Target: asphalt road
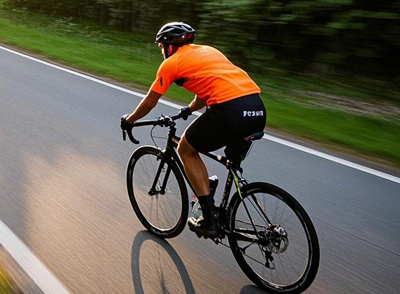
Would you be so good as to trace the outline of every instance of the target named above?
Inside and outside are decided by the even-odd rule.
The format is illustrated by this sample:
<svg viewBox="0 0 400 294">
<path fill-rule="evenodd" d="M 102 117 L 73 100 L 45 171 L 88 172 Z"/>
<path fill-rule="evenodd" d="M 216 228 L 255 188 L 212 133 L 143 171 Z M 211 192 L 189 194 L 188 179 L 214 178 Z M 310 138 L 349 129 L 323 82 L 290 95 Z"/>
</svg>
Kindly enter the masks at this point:
<svg viewBox="0 0 400 294">
<path fill-rule="evenodd" d="M 240 270 L 229 249 L 198 238 L 187 229 L 177 238 L 168 241 L 159 240 L 145 231 L 132 210 L 125 187 L 125 170 L 128 159 L 135 146 L 122 140 L 118 117 L 134 109 L 141 99 L 130 93 L 0 49 L 0 220 L 11 229 L 62 284 L 72 293 L 96 294 L 101 293 L 264 293 L 254 286 Z M 400 293 L 400 184 L 267 140 L 261 140 L 255 144 L 244 166 L 247 178 L 252 181 L 263 180 L 280 186 L 295 196 L 308 212 L 315 225 L 320 239 L 321 255 L 320 269 L 314 283 L 305 293 L 363 294 L 372 293 L 387 294 Z M 171 115 L 176 113 L 176 109 L 160 103 L 148 117 L 157 117 L 160 113 Z M 149 128 L 142 128 L 136 133 L 142 144 L 150 144 Z M 207 161 L 211 172 L 225 180 L 226 170 Z M 179 132 L 183 131 L 188 122 L 179 123 Z"/>
</svg>

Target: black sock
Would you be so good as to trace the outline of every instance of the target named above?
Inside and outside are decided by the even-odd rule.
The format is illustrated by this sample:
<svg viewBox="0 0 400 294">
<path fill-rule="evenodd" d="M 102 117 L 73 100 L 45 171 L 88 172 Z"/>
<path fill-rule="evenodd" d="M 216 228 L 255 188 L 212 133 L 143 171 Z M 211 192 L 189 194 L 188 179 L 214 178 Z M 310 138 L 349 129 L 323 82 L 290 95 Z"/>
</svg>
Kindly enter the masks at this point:
<svg viewBox="0 0 400 294">
<path fill-rule="evenodd" d="M 198 200 L 202 210 L 204 220 L 207 222 L 214 222 L 214 201 L 212 196 L 208 195 L 206 196 L 202 196 L 198 197 Z"/>
</svg>

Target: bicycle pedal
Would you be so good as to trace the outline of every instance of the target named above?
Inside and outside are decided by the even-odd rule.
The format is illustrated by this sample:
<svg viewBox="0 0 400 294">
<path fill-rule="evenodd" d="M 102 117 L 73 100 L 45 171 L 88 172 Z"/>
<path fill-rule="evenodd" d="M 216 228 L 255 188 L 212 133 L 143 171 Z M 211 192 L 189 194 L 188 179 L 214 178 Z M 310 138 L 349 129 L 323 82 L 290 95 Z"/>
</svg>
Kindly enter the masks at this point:
<svg viewBox="0 0 400 294">
<path fill-rule="evenodd" d="M 201 237 L 204 237 L 206 239 L 208 238 L 206 237 L 202 234 L 201 233 L 193 231 L 192 229 L 193 232 L 195 232 L 195 233 L 197 236 L 197 237 L 201 239 Z"/>
<path fill-rule="evenodd" d="M 199 239 L 200 238 L 203 236 L 201 233 L 197 232 L 189 225 L 189 230 L 195 233 Z"/>
</svg>

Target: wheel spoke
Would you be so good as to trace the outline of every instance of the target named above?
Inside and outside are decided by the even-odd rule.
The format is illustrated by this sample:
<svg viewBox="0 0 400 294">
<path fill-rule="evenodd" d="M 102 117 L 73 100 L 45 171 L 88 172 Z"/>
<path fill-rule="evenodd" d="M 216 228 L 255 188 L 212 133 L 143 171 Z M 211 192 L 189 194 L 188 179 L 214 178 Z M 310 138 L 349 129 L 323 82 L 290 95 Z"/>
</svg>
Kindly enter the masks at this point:
<svg viewBox="0 0 400 294">
<path fill-rule="evenodd" d="M 131 202 L 139 219 L 146 228 L 154 233 L 164 237 L 170 237 L 175 236 L 183 230 L 188 211 L 188 206 L 187 193 L 184 181 L 180 172 L 175 163 L 167 159 L 164 163 L 161 169 L 159 152 L 156 148 L 148 147 L 143 147 L 132 155 L 134 159 L 133 166 L 127 166 L 133 170 L 127 174 L 132 176 L 128 180 L 128 191 L 130 195 Z M 158 175 L 157 179 L 154 178 Z"/>
<path fill-rule="evenodd" d="M 265 289 L 278 292 L 282 289 L 296 289 L 308 287 L 315 277 L 319 262 L 319 249 L 314 227 L 303 208 L 288 194 L 282 190 L 271 185 L 261 183 L 249 184 L 249 191 L 242 201 L 238 196 L 232 200 L 230 221 L 232 233 L 228 236 L 232 251 L 239 264 L 248 277 L 254 282 Z"/>
</svg>

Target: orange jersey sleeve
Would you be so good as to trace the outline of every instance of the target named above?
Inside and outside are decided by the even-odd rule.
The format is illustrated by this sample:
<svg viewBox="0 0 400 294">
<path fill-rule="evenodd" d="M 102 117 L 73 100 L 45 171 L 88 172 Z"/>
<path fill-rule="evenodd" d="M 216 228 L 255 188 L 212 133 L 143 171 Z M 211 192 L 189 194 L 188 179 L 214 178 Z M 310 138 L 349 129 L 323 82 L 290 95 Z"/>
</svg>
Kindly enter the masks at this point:
<svg viewBox="0 0 400 294">
<path fill-rule="evenodd" d="M 194 93 L 201 99 L 205 100 L 208 106 L 251 94 L 260 93 L 260 89 L 246 72 L 233 64 L 220 52 L 216 49 L 208 46 L 190 44 L 182 47 L 173 55 L 162 63 L 157 73 L 157 76 L 151 87 L 152 90 L 160 94 L 164 94 L 173 82 L 177 82 L 186 89 Z"/>
<path fill-rule="evenodd" d="M 169 59 L 164 60 L 162 64 L 160 66 L 157 72 L 156 78 L 151 87 L 151 91 L 152 90 L 162 95 L 167 91 L 170 86 L 174 81 L 176 76 L 176 60 L 171 58 L 167 58 Z"/>
</svg>

